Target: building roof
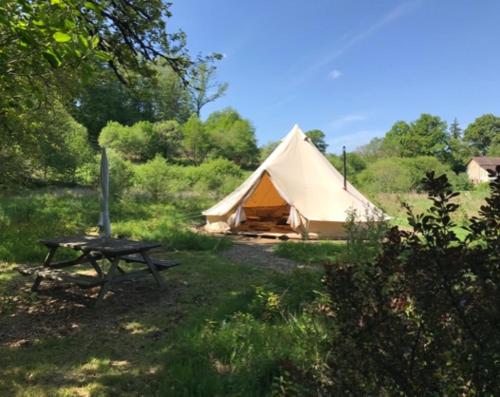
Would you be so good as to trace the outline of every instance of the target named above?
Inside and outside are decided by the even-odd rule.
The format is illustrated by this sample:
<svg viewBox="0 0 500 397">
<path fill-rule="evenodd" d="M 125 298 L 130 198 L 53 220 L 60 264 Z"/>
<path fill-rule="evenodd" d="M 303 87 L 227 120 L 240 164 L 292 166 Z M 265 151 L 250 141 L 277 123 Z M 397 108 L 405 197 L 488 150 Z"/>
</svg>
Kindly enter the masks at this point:
<svg viewBox="0 0 500 397">
<path fill-rule="evenodd" d="M 488 157 L 484 156 L 482 157 L 474 157 L 468 162 L 475 161 L 481 168 L 488 169 L 493 169 L 497 166 L 500 166 L 500 157 Z"/>
</svg>

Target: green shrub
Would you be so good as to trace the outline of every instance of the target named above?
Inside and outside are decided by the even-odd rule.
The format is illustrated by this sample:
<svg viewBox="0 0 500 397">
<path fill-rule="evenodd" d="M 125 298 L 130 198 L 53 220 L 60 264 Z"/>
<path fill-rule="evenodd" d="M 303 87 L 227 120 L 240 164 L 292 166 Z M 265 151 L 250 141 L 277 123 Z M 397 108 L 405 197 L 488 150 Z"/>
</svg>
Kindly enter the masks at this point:
<svg viewBox="0 0 500 397">
<path fill-rule="evenodd" d="M 449 172 L 445 175 L 447 175 L 449 181 L 453 187 L 455 191 L 467 191 L 472 190 L 474 185 L 472 183 L 469 178 L 467 173 L 461 173 L 457 174 L 453 172 Z"/>
<path fill-rule="evenodd" d="M 452 215 L 459 207 L 453 200 L 458 194 L 453 191 L 445 175 L 436 177 L 430 172 L 422 183 L 432 204 L 427 213 L 415 215 L 408 205 L 408 221 L 412 230 L 391 229 L 386 237 L 381 254 L 370 263 L 349 263 L 328 267 L 325 280 L 330 299 L 326 313 L 331 319 L 329 329 L 330 347 L 325 355 L 328 374 L 319 379 L 326 395 L 408 395 L 444 395 L 493 396 L 498 393 L 500 372 L 500 342 L 497 337 L 500 318 L 500 276 L 498 259 L 500 252 L 500 167 L 498 167 L 496 181 L 491 184 L 491 194 L 477 216 L 470 219 L 470 234 L 462 241 L 456 236 Z"/>
<path fill-rule="evenodd" d="M 421 191 L 421 186 L 420 182 L 427 171 L 434 171 L 438 173 L 443 173 L 449 171 L 448 167 L 438 161 L 435 157 L 423 156 L 407 158 L 392 157 L 381 159 L 369 164 L 367 168 L 358 174 L 357 182 L 359 183 L 360 188 L 372 193 L 387 192 L 398 192 Z"/>
<path fill-rule="evenodd" d="M 166 160 L 158 154 L 154 159 L 140 165 L 134 166 L 134 176 L 133 181 L 134 189 L 139 192 L 154 200 L 164 200 L 170 198 L 175 194 L 188 189 L 189 185 L 189 181 L 185 177 L 184 167 L 168 164 Z"/>
<path fill-rule="evenodd" d="M 128 160 L 136 161 L 141 160 L 145 160 L 147 157 L 152 135 L 152 124 L 146 121 L 142 121 L 130 126 L 124 126 L 117 122 L 110 122 L 104 127 L 99 136 L 99 145 L 103 147 L 107 147 L 115 150 Z"/>
<path fill-rule="evenodd" d="M 220 158 L 205 162 L 198 167 L 191 169 L 191 179 L 195 186 L 196 190 L 219 197 L 229 193 L 237 187 L 243 180 L 245 174 L 239 166 L 229 160 Z"/>
<path fill-rule="evenodd" d="M 110 195 L 114 197 L 120 197 L 132 185 L 133 169 L 131 163 L 128 161 L 123 159 L 117 152 L 112 149 L 108 149 L 107 151 L 109 170 Z M 76 174 L 77 180 L 82 184 L 96 188 L 100 188 L 100 172 L 101 154 L 96 154 L 92 161 L 77 169 Z"/>
</svg>

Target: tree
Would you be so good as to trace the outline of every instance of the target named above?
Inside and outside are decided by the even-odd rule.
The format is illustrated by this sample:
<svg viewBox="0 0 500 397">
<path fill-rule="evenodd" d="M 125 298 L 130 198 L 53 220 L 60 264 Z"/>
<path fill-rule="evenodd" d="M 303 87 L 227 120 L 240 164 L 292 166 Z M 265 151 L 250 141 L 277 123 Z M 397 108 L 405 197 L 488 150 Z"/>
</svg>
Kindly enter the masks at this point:
<svg viewBox="0 0 500 397">
<path fill-rule="evenodd" d="M 328 145 L 325 141 L 326 136 L 323 131 L 322 131 L 318 129 L 314 129 L 305 133 L 305 134 L 310 140 L 318 149 L 320 152 L 325 153 L 328 146 Z"/>
<path fill-rule="evenodd" d="M 210 138 L 212 144 L 211 153 L 212 157 L 220 157 L 228 159 L 243 167 L 251 167 L 257 163 L 259 152 L 256 141 L 254 128 L 248 120 L 242 118 L 235 110 L 229 108 L 222 111 L 214 112 L 210 115 L 205 123 L 205 128 Z"/>
<path fill-rule="evenodd" d="M 259 148 L 260 152 L 259 156 L 260 162 L 263 162 L 277 147 L 281 142 L 282 141 L 270 141 L 265 145 Z"/>
<path fill-rule="evenodd" d="M 476 118 L 474 122 L 468 125 L 464 132 L 464 140 L 470 144 L 477 154 L 486 155 L 488 152 L 490 145 L 500 143 L 500 118 L 492 114 L 486 114 L 477 118 Z"/>
<path fill-rule="evenodd" d="M 228 83 L 221 83 L 214 81 L 216 70 L 214 66 L 207 63 L 201 62 L 194 70 L 188 85 L 194 110 L 198 118 L 201 117 L 201 109 L 207 104 L 216 100 L 224 95 L 228 87 Z"/>
<path fill-rule="evenodd" d="M 29 93 L 35 89 L 42 89 L 43 85 L 38 83 L 48 83 L 52 85 L 64 84 L 63 72 L 68 72 L 64 77 L 74 80 L 75 72 L 82 76 L 92 74 L 94 66 L 104 62 L 112 69 L 120 80 L 125 81 L 130 70 L 146 74 L 152 72 L 148 62 L 161 58 L 181 76 L 192 64 L 185 47 L 185 37 L 183 33 L 167 33 L 166 28 L 167 20 L 171 15 L 170 4 L 157 0 L 140 0 L 132 2 L 125 0 L 108 1 L 96 0 L 84 2 L 78 2 L 55 0 L 49 1 L 25 1 L 5 0 L 0 7 L 0 43 L 3 50 L 0 59 L 1 76 L 0 85 L 12 96 L 16 96 L 23 92 Z"/>
<path fill-rule="evenodd" d="M 449 130 L 449 134 L 451 138 L 459 140 L 462 139 L 462 130 L 457 120 L 456 117 L 450 125 Z"/>
<path fill-rule="evenodd" d="M 97 143 L 99 133 L 109 121 L 116 121 L 121 124 L 129 126 L 139 121 L 144 120 L 152 122 L 163 120 L 176 120 L 181 123 L 186 121 L 192 111 L 188 92 L 178 75 L 169 66 L 153 66 L 156 72 L 155 76 L 145 78 L 137 73 L 133 80 L 133 84 L 127 86 L 118 81 L 111 70 L 106 67 L 102 69 L 97 77 L 83 84 L 71 104 L 72 112 L 77 120 L 87 127 L 92 143 Z"/>
<path fill-rule="evenodd" d="M 142 121 L 130 126 L 124 126 L 117 122 L 109 122 L 102 131 L 99 137 L 99 146 L 106 147 L 113 149 L 129 161 L 145 161 L 152 154 L 148 152 L 151 144 L 152 131 L 153 127 L 151 123 L 146 121 Z"/>
<path fill-rule="evenodd" d="M 372 138 L 368 144 L 363 145 L 356 149 L 356 152 L 363 158 L 369 161 L 377 159 L 384 156 L 383 147 L 384 142 L 384 138 L 376 137 Z"/>
<path fill-rule="evenodd" d="M 405 141 L 411 133 L 411 128 L 409 124 L 404 121 L 397 121 L 386 134 L 383 140 L 382 146 L 382 150 L 386 155 L 391 156 L 403 156 L 404 150 L 403 146 Z"/>
<path fill-rule="evenodd" d="M 211 144 L 209 140 L 209 136 L 204 125 L 194 113 L 182 127 L 182 146 L 186 157 L 195 164 L 198 165 L 205 160 L 211 148 Z"/>
<path fill-rule="evenodd" d="M 420 180 L 424 177 L 426 172 L 432 170 L 439 173 L 444 173 L 450 170 L 448 166 L 441 163 L 434 156 L 418 156 L 410 158 L 389 157 L 380 159 L 368 164 L 366 168 L 357 174 L 356 181 L 362 189 L 371 192 L 404 192 L 417 191 L 421 190 Z"/>
<path fill-rule="evenodd" d="M 151 76 L 155 73 L 151 66 L 153 61 L 160 59 L 180 76 L 184 76 L 193 63 L 188 55 L 185 45 L 184 33 L 167 33 L 166 26 L 170 14 L 170 4 L 160 0 L 116 1 L 91 0 L 86 2 L 56 0 L 48 1 L 4 0 L 0 5 L 0 125 L 2 143 L 9 142 L 9 147 L 0 149 L 0 163 L 7 161 L 14 166 L 5 167 L 10 179 L 19 181 L 15 174 L 29 175 L 29 159 L 34 152 L 32 122 L 33 114 L 57 102 L 65 104 L 72 100 L 81 85 L 97 77 L 105 65 L 120 81 L 130 83 L 135 75 Z"/>
<path fill-rule="evenodd" d="M 455 118 L 449 128 L 449 161 L 448 161 L 454 172 L 458 173 L 464 171 L 466 163 L 471 156 L 471 151 L 469 146 L 464 142 L 462 130 L 456 118 Z"/>
<path fill-rule="evenodd" d="M 180 155 L 182 142 L 182 132 L 179 123 L 175 120 L 167 120 L 155 123 L 152 127 L 152 137 L 150 143 L 150 159 L 154 154 L 159 154 L 168 161 L 172 162 L 178 160 Z"/>
<path fill-rule="evenodd" d="M 360 154 L 356 152 L 346 153 L 347 177 L 351 183 L 356 183 L 359 173 L 364 170 L 367 166 L 366 162 Z M 330 154 L 326 156 L 331 163 L 342 175 L 344 171 L 343 156 L 341 155 Z"/>
<path fill-rule="evenodd" d="M 410 124 L 403 121 L 398 121 L 385 136 L 384 143 L 386 150 L 394 155 L 399 155 L 403 157 L 426 156 L 435 156 L 442 161 L 446 161 L 448 154 L 448 136 L 446 123 L 439 117 L 424 113 L 416 120 Z"/>
</svg>

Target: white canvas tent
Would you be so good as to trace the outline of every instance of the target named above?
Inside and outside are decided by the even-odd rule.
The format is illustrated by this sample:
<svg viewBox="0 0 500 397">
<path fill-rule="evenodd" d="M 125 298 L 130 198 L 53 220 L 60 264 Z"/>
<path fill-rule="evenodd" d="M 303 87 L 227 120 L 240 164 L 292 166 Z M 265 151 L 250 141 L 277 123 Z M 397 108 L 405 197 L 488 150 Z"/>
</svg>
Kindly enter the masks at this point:
<svg viewBox="0 0 500 397">
<path fill-rule="evenodd" d="M 203 212 L 207 219 L 207 231 L 213 224 L 222 225 L 227 224 L 227 228 L 235 231 L 251 229 L 255 230 L 286 231 L 303 233 L 314 233 L 326 237 L 342 237 L 344 233 L 344 225 L 348 210 L 355 210 L 361 217 L 361 222 L 366 211 L 376 210 L 373 204 L 349 183 L 344 187 L 343 177 L 300 129 L 296 124 L 289 133 L 272 153 L 248 179 L 234 191 L 211 208 Z"/>
</svg>

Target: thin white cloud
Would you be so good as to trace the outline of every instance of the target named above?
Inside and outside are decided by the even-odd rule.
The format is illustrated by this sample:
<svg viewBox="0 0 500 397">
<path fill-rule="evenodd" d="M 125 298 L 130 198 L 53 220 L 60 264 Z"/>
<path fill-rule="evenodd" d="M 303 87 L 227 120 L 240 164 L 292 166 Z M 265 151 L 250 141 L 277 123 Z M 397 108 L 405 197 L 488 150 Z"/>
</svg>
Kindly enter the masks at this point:
<svg viewBox="0 0 500 397">
<path fill-rule="evenodd" d="M 343 44 L 336 49 L 328 49 L 325 54 L 321 59 L 304 70 L 299 79 L 294 82 L 298 85 L 306 81 L 309 77 L 335 60 L 357 44 L 366 39 L 387 25 L 411 12 L 420 5 L 423 0 L 411 0 L 400 4 L 381 17 L 381 18 L 367 28 L 344 37 Z"/>
<path fill-rule="evenodd" d="M 331 80 L 335 80 L 341 77 L 343 74 L 342 72 L 336 69 L 334 69 L 328 73 L 328 79 Z"/>
<path fill-rule="evenodd" d="M 351 113 L 340 117 L 329 124 L 330 129 L 335 130 L 345 127 L 345 126 L 356 122 L 363 121 L 367 119 L 367 115 L 363 113 Z"/>
</svg>

